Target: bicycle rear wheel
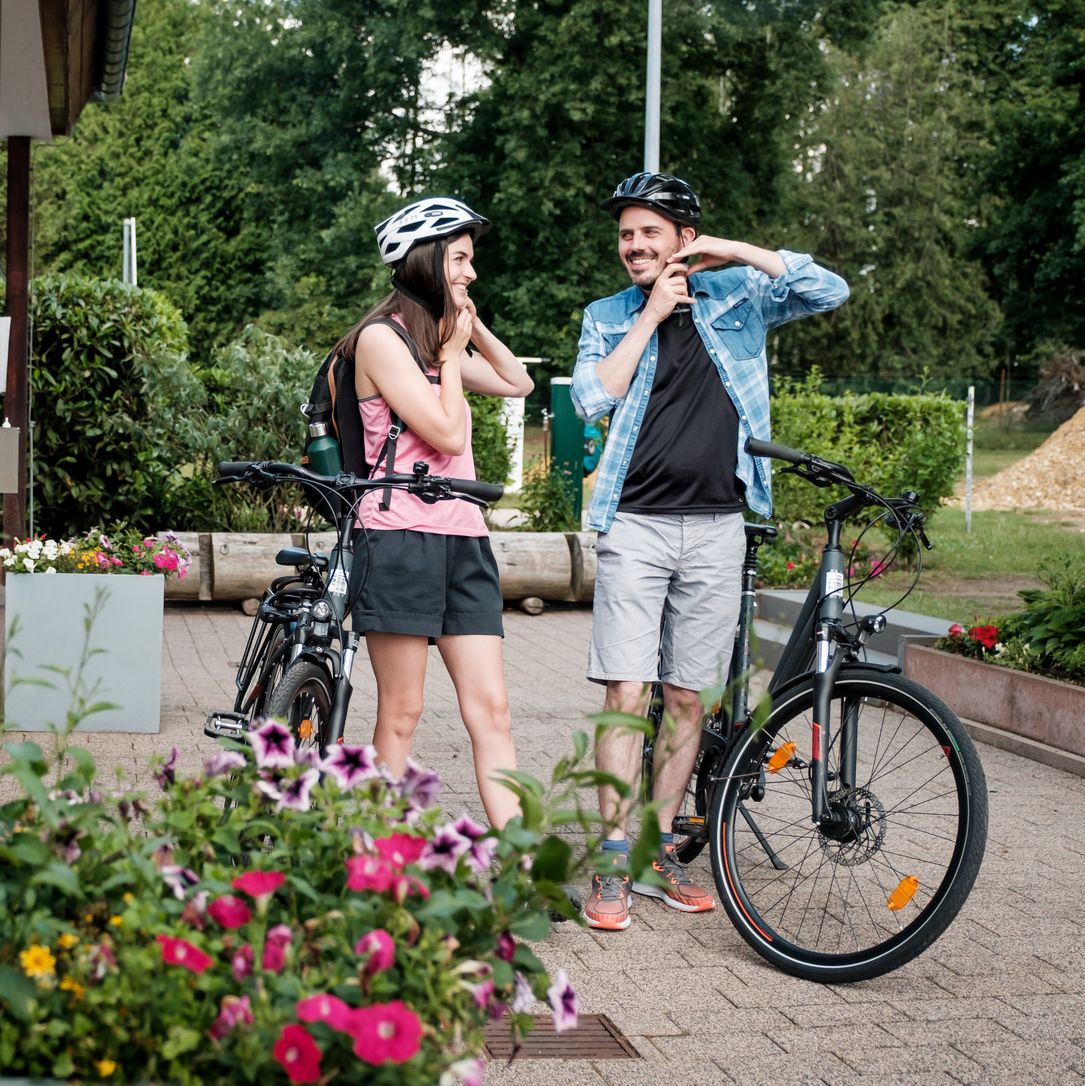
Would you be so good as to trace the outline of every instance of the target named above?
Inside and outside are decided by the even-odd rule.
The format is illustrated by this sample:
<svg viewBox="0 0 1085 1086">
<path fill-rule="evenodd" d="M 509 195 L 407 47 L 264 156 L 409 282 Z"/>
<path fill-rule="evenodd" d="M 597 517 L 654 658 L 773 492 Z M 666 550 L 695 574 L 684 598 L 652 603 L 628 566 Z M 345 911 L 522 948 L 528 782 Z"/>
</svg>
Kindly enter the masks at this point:
<svg viewBox="0 0 1085 1086">
<path fill-rule="evenodd" d="M 288 668 L 269 698 L 266 708 L 267 715 L 285 721 L 299 747 L 314 747 L 322 752 L 327 742 L 328 723 L 333 699 L 332 682 L 326 670 L 312 660 L 298 660 Z"/>
<path fill-rule="evenodd" d="M 277 623 L 270 632 L 262 653 L 263 659 L 241 701 L 241 708 L 250 721 L 267 715 L 267 709 L 271 696 L 286 670 L 289 652 L 288 638 L 285 625 Z"/>
<path fill-rule="evenodd" d="M 809 767 L 800 755 L 810 747 L 813 697 L 812 678 L 780 693 L 764 728 L 741 736 L 726 764 L 710 812 L 711 859 L 716 886 L 727 913 L 742 937 L 761 955 L 786 972 L 819 982 L 852 982 L 884 974 L 915 958 L 943 933 L 963 905 L 978 873 L 986 842 L 987 796 L 985 778 L 973 745 L 956 716 L 930 692 L 899 675 L 860 667 L 843 669 L 834 684 L 826 746 L 830 807 L 847 818 L 826 832 L 812 824 Z M 857 722 L 855 788 L 840 785 L 842 715 L 853 714 Z"/>
</svg>

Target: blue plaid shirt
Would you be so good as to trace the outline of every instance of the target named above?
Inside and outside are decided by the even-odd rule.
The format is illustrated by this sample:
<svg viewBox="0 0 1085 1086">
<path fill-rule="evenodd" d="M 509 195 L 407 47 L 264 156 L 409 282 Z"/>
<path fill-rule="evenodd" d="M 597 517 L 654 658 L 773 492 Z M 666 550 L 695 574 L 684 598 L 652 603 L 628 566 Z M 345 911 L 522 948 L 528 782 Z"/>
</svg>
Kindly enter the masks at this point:
<svg viewBox="0 0 1085 1086">
<path fill-rule="evenodd" d="M 811 256 L 779 250 L 787 271 L 775 280 L 748 265 L 698 273 L 689 278 L 693 320 L 739 417 L 737 476 L 745 484 L 747 506 L 765 517 L 772 513 L 770 472 L 763 459 L 749 456 L 743 448 L 747 437 L 770 440 L 770 418 L 766 330 L 813 313 L 832 310 L 846 300 L 850 291 L 844 279 L 814 263 Z M 657 357 L 658 334 L 654 331 L 624 396 L 616 399 L 606 391 L 596 372 L 597 364 L 611 354 L 636 321 L 647 300 L 641 288 L 632 285 L 625 291 L 590 304 L 585 310 L 571 389 L 574 407 L 580 416 L 590 422 L 610 413 L 610 426 L 585 524 L 601 533 L 610 530 L 653 383 Z"/>
</svg>

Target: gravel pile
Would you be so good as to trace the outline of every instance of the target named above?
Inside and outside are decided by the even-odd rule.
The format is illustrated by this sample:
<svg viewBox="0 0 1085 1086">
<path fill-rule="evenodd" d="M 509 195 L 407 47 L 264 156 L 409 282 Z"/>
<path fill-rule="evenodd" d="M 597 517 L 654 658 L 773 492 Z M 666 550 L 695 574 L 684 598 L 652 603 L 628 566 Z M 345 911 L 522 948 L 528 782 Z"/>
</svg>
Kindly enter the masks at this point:
<svg viewBox="0 0 1085 1086">
<path fill-rule="evenodd" d="M 972 508 L 977 510 L 998 509 L 1041 509 L 1077 513 L 1085 513 L 1085 407 L 1054 431 L 1046 441 L 1030 454 L 999 473 L 974 483 Z"/>
</svg>

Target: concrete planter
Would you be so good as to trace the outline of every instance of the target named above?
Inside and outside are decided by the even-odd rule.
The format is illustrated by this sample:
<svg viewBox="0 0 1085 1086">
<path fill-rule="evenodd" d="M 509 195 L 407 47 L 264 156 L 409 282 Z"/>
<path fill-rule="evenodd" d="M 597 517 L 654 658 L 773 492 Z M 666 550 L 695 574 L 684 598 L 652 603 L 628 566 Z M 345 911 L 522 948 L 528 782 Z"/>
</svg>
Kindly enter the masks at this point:
<svg viewBox="0 0 1085 1086">
<path fill-rule="evenodd" d="M 164 577 L 80 574 L 24 574 L 6 578 L 4 660 L 4 715 L 7 728 L 23 731 L 42 731 L 64 727 L 72 704 L 71 683 L 82 665 L 82 687 L 89 705 L 108 705 L 84 718 L 78 730 L 156 733 L 160 730 Z M 87 634 L 87 614 L 101 592 L 100 609 Z"/>
<path fill-rule="evenodd" d="M 905 674 L 931 690 L 961 717 L 1085 758 L 1085 688 L 914 644 L 907 644 L 905 656 Z"/>
</svg>

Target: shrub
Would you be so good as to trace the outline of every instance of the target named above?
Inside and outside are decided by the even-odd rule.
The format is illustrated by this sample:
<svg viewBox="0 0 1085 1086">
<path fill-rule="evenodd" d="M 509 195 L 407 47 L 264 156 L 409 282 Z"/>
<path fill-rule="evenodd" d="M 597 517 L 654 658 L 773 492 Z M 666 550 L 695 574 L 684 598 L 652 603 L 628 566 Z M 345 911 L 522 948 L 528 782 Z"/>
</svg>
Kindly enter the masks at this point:
<svg viewBox="0 0 1085 1086">
<path fill-rule="evenodd" d="M 524 481 L 519 500 L 521 518 L 515 530 L 545 532 L 562 532 L 579 531 L 580 524 L 575 512 L 575 482 L 570 476 L 553 465 L 539 459 L 532 461 L 525 470 Z"/>
<path fill-rule="evenodd" d="M 931 511 L 952 494 L 964 461 L 964 422 L 962 406 L 942 393 L 921 393 L 909 396 L 880 393 L 829 395 L 820 392 L 821 375 L 815 368 L 802 383 L 785 378 L 778 382 L 772 402 L 774 440 L 846 465 L 859 480 L 890 496 L 909 488 L 918 492 L 924 508 Z M 824 491 L 786 474 L 776 464 L 773 479 L 775 517 L 786 522 L 820 523 L 825 505 L 841 491 Z"/>
<path fill-rule="evenodd" d="M 501 398 L 469 392 L 467 396 L 472 410 L 472 448 L 477 479 L 485 481 L 503 483 L 508 479 L 511 467 L 511 455 L 507 430 L 501 416 L 503 402 Z"/>
<path fill-rule="evenodd" d="M 205 448 L 204 428 L 189 422 L 205 401 L 203 388 L 186 361 L 187 331 L 178 311 L 159 294 L 117 282 L 58 275 L 34 280 L 29 306 L 33 330 L 31 385 L 33 396 L 36 528 L 55 536 L 74 535 L 86 528 L 88 519 L 100 522 L 178 523 L 170 516 L 169 493 L 182 465 L 198 460 Z"/>
</svg>

